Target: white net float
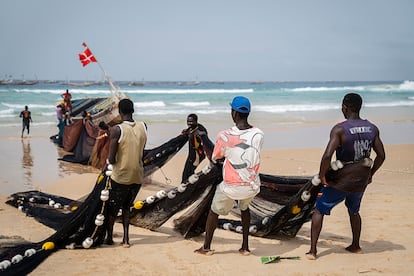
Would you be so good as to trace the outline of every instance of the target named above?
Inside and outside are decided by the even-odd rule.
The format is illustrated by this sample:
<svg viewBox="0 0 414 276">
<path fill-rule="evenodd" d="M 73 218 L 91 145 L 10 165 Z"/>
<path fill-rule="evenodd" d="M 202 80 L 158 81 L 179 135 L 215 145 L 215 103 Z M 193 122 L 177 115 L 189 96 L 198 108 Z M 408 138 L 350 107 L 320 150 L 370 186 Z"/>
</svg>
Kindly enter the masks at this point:
<svg viewBox="0 0 414 276">
<path fill-rule="evenodd" d="M 186 185 L 182 183 L 178 185 L 177 190 L 177 191 L 181 193 L 185 191 L 186 189 Z"/>
<path fill-rule="evenodd" d="M 228 230 L 230 230 L 232 228 L 232 224 L 230 223 L 224 223 L 223 225 L 223 229 Z"/>
<path fill-rule="evenodd" d="M 93 242 L 92 238 L 88 237 L 83 241 L 82 246 L 86 249 L 90 248 L 92 246 Z"/>
<path fill-rule="evenodd" d="M 192 184 L 198 181 L 199 177 L 197 174 L 194 174 L 190 176 L 188 180 L 190 184 Z"/>
<path fill-rule="evenodd" d="M 101 220 L 103 221 L 105 218 L 106 217 L 102 214 L 98 214 L 96 217 L 96 219 Z"/>
<path fill-rule="evenodd" d="M 367 167 L 371 167 L 373 164 L 373 160 L 369 158 L 364 158 L 363 163 L 363 165 Z"/>
<path fill-rule="evenodd" d="M 145 201 L 146 201 L 146 203 L 150 204 L 154 202 L 155 201 L 155 197 L 153 196 L 148 196 Z"/>
<path fill-rule="evenodd" d="M 167 194 L 165 190 L 161 190 L 157 192 L 156 195 L 157 198 L 161 199 L 167 196 Z"/>
<path fill-rule="evenodd" d="M 257 232 L 257 226 L 255 225 L 251 225 L 249 228 L 249 233 L 254 234 Z"/>
<path fill-rule="evenodd" d="M 15 255 L 11 260 L 11 263 L 15 264 L 18 263 L 23 260 L 23 256 L 19 254 Z"/>
<path fill-rule="evenodd" d="M 12 263 L 8 260 L 3 260 L 5 261 L 0 262 L 0 269 L 4 270 L 8 268 L 11 264 Z"/>
<path fill-rule="evenodd" d="M 109 195 L 101 195 L 100 197 L 101 201 L 107 201 L 109 199 Z"/>
<path fill-rule="evenodd" d="M 344 167 L 343 163 L 339 160 L 334 161 L 336 162 L 336 167 L 337 165 L 338 169 L 342 169 Z"/>
<path fill-rule="evenodd" d="M 32 248 L 31 249 L 27 249 L 25 252 L 24 256 L 27 257 L 29 257 L 35 254 L 36 252 L 36 250 Z"/>
<path fill-rule="evenodd" d="M 212 166 L 209 164 L 207 164 L 204 168 L 203 166 L 202 173 L 205 175 L 211 171 Z"/>
<path fill-rule="evenodd" d="M 167 195 L 169 199 L 172 199 L 176 197 L 176 192 L 173 188 L 173 190 L 169 191 Z"/>
<path fill-rule="evenodd" d="M 310 199 L 311 195 L 312 194 L 308 191 L 306 190 L 302 192 L 301 197 L 302 201 L 306 202 Z"/>
<path fill-rule="evenodd" d="M 311 183 L 312 181 L 312 185 L 317 186 L 321 183 L 321 181 L 319 177 L 319 175 L 314 175 L 316 176 L 313 176 Z"/>
</svg>

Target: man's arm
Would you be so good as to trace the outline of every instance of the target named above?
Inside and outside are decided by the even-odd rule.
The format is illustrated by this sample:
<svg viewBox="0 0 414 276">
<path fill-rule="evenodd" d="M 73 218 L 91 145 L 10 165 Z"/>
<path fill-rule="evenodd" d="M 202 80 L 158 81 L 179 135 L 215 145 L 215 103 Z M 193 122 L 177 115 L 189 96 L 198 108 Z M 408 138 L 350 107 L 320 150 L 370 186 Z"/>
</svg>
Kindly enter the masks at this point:
<svg viewBox="0 0 414 276">
<path fill-rule="evenodd" d="M 108 156 L 108 160 L 110 164 L 114 164 L 116 161 L 116 155 L 118 148 L 118 141 L 120 137 L 121 133 L 121 130 L 119 126 L 117 125 L 110 129 L 110 147 Z"/>
<path fill-rule="evenodd" d="M 330 167 L 332 157 L 335 151 L 338 147 L 340 145 L 341 145 L 342 140 L 343 128 L 337 125 L 332 128 L 332 129 L 330 133 L 330 139 L 327 145 L 324 153 L 321 160 L 320 167 L 319 176 L 323 185 L 328 185 L 327 181 L 325 176 Z"/>
<path fill-rule="evenodd" d="M 373 145 L 373 149 L 376 154 L 376 158 L 374 159 L 374 163 L 372 168 L 371 170 L 371 174 L 368 183 L 370 183 L 372 182 L 372 178 L 375 173 L 381 166 L 385 160 L 385 152 L 383 144 L 380 138 L 378 127 L 377 129 L 376 127 L 377 135 Z"/>
</svg>

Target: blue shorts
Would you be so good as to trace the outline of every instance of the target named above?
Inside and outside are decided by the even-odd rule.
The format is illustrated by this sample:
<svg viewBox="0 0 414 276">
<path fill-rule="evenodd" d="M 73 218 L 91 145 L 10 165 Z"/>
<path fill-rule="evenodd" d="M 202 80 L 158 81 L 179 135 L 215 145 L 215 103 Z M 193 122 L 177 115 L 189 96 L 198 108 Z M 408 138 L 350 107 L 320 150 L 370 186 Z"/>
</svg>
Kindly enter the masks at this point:
<svg viewBox="0 0 414 276">
<path fill-rule="evenodd" d="M 344 200 L 349 213 L 354 214 L 360 213 L 359 212 L 361 202 L 364 192 L 344 192 L 331 187 L 324 187 L 320 190 L 322 195 L 316 199 L 316 209 L 322 214 L 326 215 L 330 215 L 330 210 Z"/>
</svg>

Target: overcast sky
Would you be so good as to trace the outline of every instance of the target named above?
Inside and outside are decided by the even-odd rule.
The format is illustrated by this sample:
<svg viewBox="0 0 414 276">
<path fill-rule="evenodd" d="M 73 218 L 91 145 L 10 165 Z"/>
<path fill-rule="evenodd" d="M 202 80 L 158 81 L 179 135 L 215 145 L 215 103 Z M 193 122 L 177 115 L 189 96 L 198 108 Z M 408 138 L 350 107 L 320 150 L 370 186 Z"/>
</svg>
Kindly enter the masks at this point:
<svg viewBox="0 0 414 276">
<path fill-rule="evenodd" d="M 86 42 L 100 63 L 115 81 L 123 80 L 210 81 L 300 81 L 351 80 L 414 80 L 414 0 L 289 0 L 284 1 L 222 0 L 199 1 L 195 0 L 141 0 L 98 0 L 94 1 L 82 0 L 0 0 L 0 25 L 2 30 L 0 40 L 0 80 L 6 75 L 11 75 L 15 78 L 57 80 L 101 80 L 102 76 L 96 63 L 81 67 L 77 54 L 83 51 L 82 42 Z"/>
</svg>

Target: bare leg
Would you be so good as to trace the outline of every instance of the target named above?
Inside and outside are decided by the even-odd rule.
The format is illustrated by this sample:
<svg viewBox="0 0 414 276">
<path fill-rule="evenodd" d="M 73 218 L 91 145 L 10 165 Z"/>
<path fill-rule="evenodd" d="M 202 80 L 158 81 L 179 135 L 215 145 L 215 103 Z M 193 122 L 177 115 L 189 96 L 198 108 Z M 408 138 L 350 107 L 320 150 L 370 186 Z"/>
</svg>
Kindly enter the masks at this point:
<svg viewBox="0 0 414 276">
<path fill-rule="evenodd" d="M 123 233 L 124 231 L 123 239 L 122 243 L 124 247 L 129 247 L 129 227 L 130 215 L 129 208 L 124 208 L 122 211 Z"/>
<path fill-rule="evenodd" d="M 115 221 L 115 217 L 111 216 L 108 215 L 107 219 L 106 226 L 107 235 L 105 243 L 109 245 L 112 245 L 114 243 L 113 240 L 113 229 Z"/>
<path fill-rule="evenodd" d="M 315 209 L 315 210 L 312 217 L 311 230 L 311 246 L 309 251 L 307 254 L 307 258 L 312 260 L 316 259 L 317 251 L 317 244 L 322 227 L 324 215 L 319 212 L 319 211 Z"/>
<path fill-rule="evenodd" d="M 206 229 L 204 245 L 204 249 L 210 249 L 212 240 L 213 238 L 214 232 L 217 226 L 218 222 L 218 215 L 211 210 L 210 209 L 206 224 Z"/>
<path fill-rule="evenodd" d="M 360 253 L 363 251 L 362 250 L 359 243 L 360 239 L 361 227 L 361 218 L 359 214 L 360 213 L 354 214 L 349 213 L 350 220 L 352 232 L 353 240 L 352 239 L 352 244 L 346 248 L 346 250 L 352 253 Z"/>
<path fill-rule="evenodd" d="M 196 253 L 206 255 L 211 255 L 213 254 L 213 250 L 211 250 L 211 244 L 214 232 L 217 226 L 218 222 L 218 214 L 215 213 L 211 210 L 210 209 L 208 216 L 206 224 L 205 233 L 205 238 L 203 247 L 199 248 L 193 252 Z"/>
<path fill-rule="evenodd" d="M 240 247 L 239 252 L 243 255 L 249 255 L 250 253 L 248 242 L 249 231 L 250 225 L 250 213 L 249 209 L 245 209 L 247 210 L 241 211 L 241 218 L 243 235 L 243 239 L 241 249 Z"/>
</svg>

